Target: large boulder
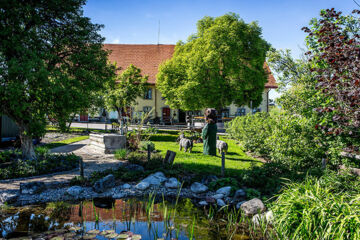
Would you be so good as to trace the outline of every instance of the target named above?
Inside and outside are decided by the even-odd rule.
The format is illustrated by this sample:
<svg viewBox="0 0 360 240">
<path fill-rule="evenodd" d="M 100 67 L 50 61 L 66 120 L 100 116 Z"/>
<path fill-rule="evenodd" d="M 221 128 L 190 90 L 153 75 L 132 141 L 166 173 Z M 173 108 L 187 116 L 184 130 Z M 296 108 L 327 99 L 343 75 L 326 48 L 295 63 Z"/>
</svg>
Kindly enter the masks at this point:
<svg viewBox="0 0 360 240">
<path fill-rule="evenodd" d="M 237 200 L 242 200 L 246 198 L 246 194 L 245 190 L 241 189 L 239 189 L 235 191 L 234 198 L 235 202 Z"/>
<path fill-rule="evenodd" d="M 66 191 L 67 194 L 74 197 L 78 197 L 84 190 L 81 186 L 71 186 L 73 187 L 69 187 Z"/>
<path fill-rule="evenodd" d="M 114 175 L 110 174 L 95 182 L 95 184 L 93 186 L 93 190 L 98 193 L 102 193 L 109 189 L 109 188 L 113 188 L 115 185 L 115 179 Z"/>
<path fill-rule="evenodd" d="M 226 206 L 226 203 L 221 199 L 217 199 L 216 201 L 217 205 L 221 207 Z"/>
<path fill-rule="evenodd" d="M 33 194 L 37 194 L 43 192 L 46 188 L 46 186 L 44 182 L 30 182 L 26 183 L 20 183 L 20 193 L 23 194 L 28 194 L 32 195 Z"/>
<path fill-rule="evenodd" d="M 212 196 L 212 198 L 217 199 L 223 199 L 224 197 L 224 195 L 220 193 L 221 194 L 216 194 Z"/>
<path fill-rule="evenodd" d="M 252 199 L 243 203 L 240 207 L 242 211 L 243 211 L 246 216 L 252 216 L 256 214 L 261 213 L 265 211 L 265 207 L 263 203 L 260 199 L 256 198 L 255 198 L 253 199 Z"/>
<path fill-rule="evenodd" d="M 216 193 L 217 194 L 222 194 L 225 196 L 223 197 L 228 197 L 230 195 L 231 191 L 231 186 L 225 186 L 227 187 L 223 187 L 217 190 Z"/>
<path fill-rule="evenodd" d="M 124 184 L 120 187 L 123 189 L 130 189 L 131 187 L 131 185 L 127 183 Z"/>
<path fill-rule="evenodd" d="M 167 179 L 163 173 L 161 172 L 157 172 L 155 173 L 150 175 L 141 181 L 142 182 L 146 182 L 150 184 L 151 185 L 158 186 L 160 185 L 167 180 Z"/>
<path fill-rule="evenodd" d="M 179 181 L 175 178 L 170 178 L 165 182 L 165 186 L 166 188 L 175 189 L 179 188 L 181 185 Z"/>
<path fill-rule="evenodd" d="M 8 192 L 4 192 L 0 194 L 0 207 L 2 204 L 9 203 L 7 204 L 15 203 L 17 201 L 18 197 L 19 197 L 17 193 L 13 192 L 15 193 Z"/>
<path fill-rule="evenodd" d="M 199 183 L 200 182 L 196 182 L 192 184 L 190 188 L 192 192 L 197 193 L 201 193 L 206 192 L 208 191 L 208 187 L 203 184 Z"/>
<path fill-rule="evenodd" d="M 150 187 L 150 184 L 151 183 L 142 181 L 138 183 L 135 187 L 137 190 L 145 190 Z"/>
</svg>

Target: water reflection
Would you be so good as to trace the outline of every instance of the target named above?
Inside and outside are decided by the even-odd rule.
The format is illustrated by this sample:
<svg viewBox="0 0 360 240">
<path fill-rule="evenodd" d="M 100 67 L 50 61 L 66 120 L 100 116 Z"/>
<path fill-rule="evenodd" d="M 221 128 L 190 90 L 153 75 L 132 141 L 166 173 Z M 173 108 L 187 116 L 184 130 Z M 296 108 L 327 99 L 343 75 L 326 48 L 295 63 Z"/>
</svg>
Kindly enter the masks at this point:
<svg viewBox="0 0 360 240">
<path fill-rule="evenodd" d="M 141 201 L 134 199 L 123 200 L 103 199 L 96 199 L 75 204 L 60 202 L 43 205 L 18 208 L 10 207 L 1 210 L 0 223 L 0 237 L 10 238 L 24 236 L 43 237 L 41 238 L 50 239 L 54 237 L 59 237 L 59 239 L 78 239 L 82 238 L 87 239 L 139 239 L 147 239 L 151 240 L 161 238 L 170 240 L 175 239 L 220 239 L 211 229 L 210 224 L 202 211 L 196 208 L 189 199 L 184 199 L 176 203 L 161 201 L 155 204 L 155 199 L 150 199 L 146 201 Z"/>
</svg>

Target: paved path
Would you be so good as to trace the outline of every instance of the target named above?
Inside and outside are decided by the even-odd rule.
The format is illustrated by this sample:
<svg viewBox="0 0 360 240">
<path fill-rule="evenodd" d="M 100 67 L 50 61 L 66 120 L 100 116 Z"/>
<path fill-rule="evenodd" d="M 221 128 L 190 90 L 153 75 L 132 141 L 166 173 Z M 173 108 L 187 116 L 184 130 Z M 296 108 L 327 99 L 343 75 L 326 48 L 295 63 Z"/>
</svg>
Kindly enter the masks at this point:
<svg viewBox="0 0 360 240">
<path fill-rule="evenodd" d="M 53 153 L 70 153 L 72 152 L 77 155 L 82 157 L 84 162 L 84 174 L 87 178 L 93 171 L 102 171 L 109 168 L 117 168 L 120 162 L 114 158 L 114 154 L 105 154 L 95 151 L 92 147 L 88 145 L 89 139 L 81 141 L 75 143 L 55 148 L 50 151 Z M 79 170 L 71 170 L 73 171 L 62 172 L 46 175 L 39 176 L 28 178 L 17 179 L 3 180 L 0 181 L 0 194 L 5 190 L 18 190 L 21 182 L 41 181 L 46 183 L 48 185 L 52 185 L 61 184 L 69 182 L 72 178 L 79 175 Z"/>
</svg>

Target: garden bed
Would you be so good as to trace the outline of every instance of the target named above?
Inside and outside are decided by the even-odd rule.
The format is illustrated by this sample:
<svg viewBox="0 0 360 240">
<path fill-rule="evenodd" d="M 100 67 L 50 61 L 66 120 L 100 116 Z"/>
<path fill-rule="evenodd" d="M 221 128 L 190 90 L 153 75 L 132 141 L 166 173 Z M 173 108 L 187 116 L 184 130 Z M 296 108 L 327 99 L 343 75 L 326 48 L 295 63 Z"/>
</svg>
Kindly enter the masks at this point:
<svg viewBox="0 0 360 240">
<path fill-rule="evenodd" d="M 0 153 L 0 180 L 19 178 L 35 176 L 52 173 L 66 171 L 71 170 L 78 167 L 80 157 L 73 154 L 48 154 L 46 149 L 41 148 L 41 150 L 37 150 L 37 159 L 33 160 L 25 160 L 21 158 L 21 152 L 14 150 L 4 151 Z"/>
</svg>

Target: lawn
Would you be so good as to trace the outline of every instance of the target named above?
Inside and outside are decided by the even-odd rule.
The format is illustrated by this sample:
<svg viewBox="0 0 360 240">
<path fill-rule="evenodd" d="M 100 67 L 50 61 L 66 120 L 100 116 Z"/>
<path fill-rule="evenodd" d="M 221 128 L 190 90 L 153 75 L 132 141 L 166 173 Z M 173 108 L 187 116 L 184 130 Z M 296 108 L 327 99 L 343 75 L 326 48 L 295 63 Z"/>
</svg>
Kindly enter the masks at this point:
<svg viewBox="0 0 360 240">
<path fill-rule="evenodd" d="M 175 165 L 180 165 L 183 169 L 196 174 L 211 174 L 220 175 L 221 171 L 221 158 L 219 153 L 217 156 L 211 156 L 202 154 L 203 147 L 203 143 L 195 144 L 194 145 L 192 153 L 184 152 L 179 150 L 179 144 L 175 141 L 160 141 L 156 139 L 152 139 L 155 145 L 155 149 L 159 151 L 164 157 L 167 150 L 170 150 L 176 152 Z M 229 147 L 229 151 L 226 155 L 225 167 L 227 176 L 232 176 L 236 177 L 240 172 L 249 168 L 252 164 L 259 165 L 263 164 L 260 161 L 249 156 L 244 153 L 241 148 L 234 140 L 224 138 L 220 138 L 227 142 Z"/>
<path fill-rule="evenodd" d="M 84 140 L 89 139 L 89 136 L 87 135 L 85 136 L 81 136 L 75 137 L 68 139 L 67 139 L 60 141 L 52 142 L 44 145 L 44 147 L 48 148 L 49 149 L 66 145 L 76 142 Z"/>
</svg>

